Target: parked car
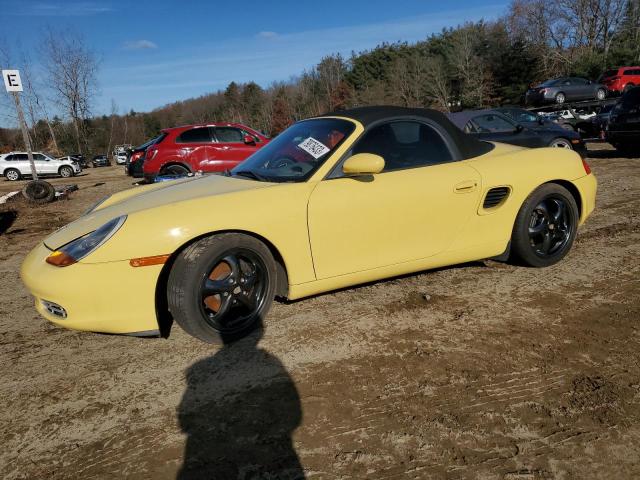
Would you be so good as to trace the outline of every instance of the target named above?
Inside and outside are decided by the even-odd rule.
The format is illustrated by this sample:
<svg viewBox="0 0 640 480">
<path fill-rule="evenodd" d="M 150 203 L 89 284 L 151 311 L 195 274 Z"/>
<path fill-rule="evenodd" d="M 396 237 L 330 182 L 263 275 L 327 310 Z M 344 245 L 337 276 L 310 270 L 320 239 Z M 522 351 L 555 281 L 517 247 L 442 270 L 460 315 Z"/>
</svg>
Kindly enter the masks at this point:
<svg viewBox="0 0 640 480">
<path fill-rule="evenodd" d="M 640 87 L 634 87 L 623 94 L 619 101 L 611 111 L 606 136 L 607 141 L 612 144 L 615 148 L 628 155 L 635 155 L 640 154 Z"/>
<path fill-rule="evenodd" d="M 150 146 L 161 141 L 167 135 L 162 132 L 159 136 L 155 137 L 130 151 L 125 165 L 125 172 L 126 174 L 135 178 L 143 178 L 143 170 L 142 168 L 144 163 L 146 150 Z"/>
<path fill-rule="evenodd" d="M 81 172 L 81 168 L 78 163 L 67 157 L 60 159 L 54 159 L 50 155 L 39 152 L 33 152 L 33 158 L 37 174 L 43 176 L 60 176 L 64 178 L 69 178 Z M 11 152 L 6 154 L 0 155 L 0 170 L 6 179 L 12 181 L 17 181 L 24 177 L 31 177 L 31 170 L 27 152 Z"/>
<path fill-rule="evenodd" d="M 586 134 L 591 128 L 591 120 L 598 114 L 592 109 L 581 109 L 567 108 L 569 109 L 558 110 L 541 114 L 546 118 L 556 124 L 560 127 L 567 130 L 577 131 L 581 134 Z"/>
<path fill-rule="evenodd" d="M 165 135 L 162 139 L 149 146 L 146 152 L 143 167 L 144 177 L 148 180 L 152 180 L 157 175 L 174 175 L 179 176 L 198 171 L 207 172 L 221 172 L 234 167 L 268 143 L 270 139 L 253 129 L 244 125 L 235 123 L 213 123 L 215 124 L 191 125 L 162 130 Z"/>
<path fill-rule="evenodd" d="M 563 77 L 549 80 L 548 80 L 529 89 L 525 95 L 525 101 L 527 104 L 536 105 L 547 103 L 553 103 L 562 104 L 568 101 L 589 100 L 604 100 L 607 95 L 607 91 L 606 86 L 583 78 L 575 77 Z"/>
<path fill-rule="evenodd" d="M 110 166 L 111 164 L 110 160 L 108 159 L 107 155 L 95 155 L 92 160 L 92 163 L 93 167 L 103 167 Z"/>
<path fill-rule="evenodd" d="M 463 131 L 481 140 L 506 143 L 530 148 L 549 147 L 567 148 L 575 150 L 583 157 L 586 153 L 585 145 L 579 133 L 563 129 L 555 125 L 550 125 L 545 128 L 541 126 L 534 128 L 526 127 L 494 109 L 458 112 L 448 114 L 451 121 Z"/>
<path fill-rule="evenodd" d="M 586 162 L 573 152 L 565 149 L 534 150 L 484 142 L 459 131 L 443 114 L 432 110 L 394 107 L 364 107 L 297 122 L 226 175 L 204 175 L 118 192 L 72 223 L 50 235 L 27 256 L 21 268 L 22 279 L 35 298 L 35 307 L 46 319 L 65 328 L 123 334 L 156 335 L 171 317 L 188 333 L 206 342 L 225 342 L 246 334 L 266 315 L 275 295 L 295 299 L 384 278 L 486 258 L 513 258 L 532 267 L 546 267 L 559 261 L 570 251 L 578 229 L 594 209 L 597 183 Z M 294 149 L 302 154 L 296 162 L 278 162 Z"/>
<path fill-rule="evenodd" d="M 116 163 L 116 164 L 120 165 L 124 165 L 126 163 L 127 157 L 128 156 L 126 152 L 119 152 L 114 155 Z"/>
<path fill-rule="evenodd" d="M 624 93 L 635 86 L 640 85 L 640 67 L 620 67 L 604 72 L 601 76 L 601 83 L 607 87 L 608 91 L 620 94 Z"/>
</svg>

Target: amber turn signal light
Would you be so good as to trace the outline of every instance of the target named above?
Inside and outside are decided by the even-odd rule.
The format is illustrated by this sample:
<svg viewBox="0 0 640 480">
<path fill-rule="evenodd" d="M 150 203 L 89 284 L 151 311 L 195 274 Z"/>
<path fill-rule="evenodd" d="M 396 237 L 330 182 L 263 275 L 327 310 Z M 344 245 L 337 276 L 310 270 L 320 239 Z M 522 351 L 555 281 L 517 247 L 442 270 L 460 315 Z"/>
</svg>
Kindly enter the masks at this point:
<svg viewBox="0 0 640 480">
<path fill-rule="evenodd" d="M 168 255 L 160 255 L 147 257 L 135 258 L 130 260 L 129 262 L 132 267 L 142 267 L 147 266 L 164 264 L 168 259 L 171 256 L 167 254 Z"/>
<path fill-rule="evenodd" d="M 76 263 L 76 259 L 66 253 L 59 251 L 54 251 L 46 258 L 46 262 L 52 265 L 59 267 L 65 267 Z"/>
</svg>

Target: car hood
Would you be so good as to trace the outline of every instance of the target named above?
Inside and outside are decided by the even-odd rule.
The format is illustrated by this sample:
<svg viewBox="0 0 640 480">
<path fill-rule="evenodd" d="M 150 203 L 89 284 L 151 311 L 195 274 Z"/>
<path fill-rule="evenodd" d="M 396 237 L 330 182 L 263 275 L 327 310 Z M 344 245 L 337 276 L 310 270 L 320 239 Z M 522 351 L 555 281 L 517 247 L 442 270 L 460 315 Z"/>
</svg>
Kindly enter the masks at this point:
<svg viewBox="0 0 640 480">
<path fill-rule="evenodd" d="M 233 177 L 226 177 L 219 175 L 190 178 L 160 183 L 136 188 L 117 193 L 107 199 L 95 209 L 55 232 L 44 240 L 44 244 L 50 249 L 54 250 L 84 235 L 93 231 L 114 218 L 124 215 L 131 215 L 142 211 L 204 197 L 227 195 L 237 192 L 262 188 L 272 187 L 279 184 L 255 181 Z"/>
</svg>

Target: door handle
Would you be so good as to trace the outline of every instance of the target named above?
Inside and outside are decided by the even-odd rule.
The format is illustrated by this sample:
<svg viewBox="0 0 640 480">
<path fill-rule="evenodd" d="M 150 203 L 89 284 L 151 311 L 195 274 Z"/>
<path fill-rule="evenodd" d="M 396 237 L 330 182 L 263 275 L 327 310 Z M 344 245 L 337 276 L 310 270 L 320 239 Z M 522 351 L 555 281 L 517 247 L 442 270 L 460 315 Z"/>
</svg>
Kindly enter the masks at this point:
<svg viewBox="0 0 640 480">
<path fill-rule="evenodd" d="M 478 184 L 477 181 L 473 180 L 469 180 L 458 183 L 454 188 L 455 193 L 469 193 L 475 191 Z"/>
</svg>

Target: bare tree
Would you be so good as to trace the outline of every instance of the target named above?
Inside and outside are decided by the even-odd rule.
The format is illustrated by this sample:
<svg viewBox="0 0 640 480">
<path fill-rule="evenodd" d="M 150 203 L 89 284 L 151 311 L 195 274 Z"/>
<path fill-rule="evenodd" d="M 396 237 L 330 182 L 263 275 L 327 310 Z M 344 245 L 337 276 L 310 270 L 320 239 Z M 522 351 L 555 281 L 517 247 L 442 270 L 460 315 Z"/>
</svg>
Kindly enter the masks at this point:
<svg viewBox="0 0 640 480">
<path fill-rule="evenodd" d="M 452 50 L 450 53 L 450 60 L 455 68 L 461 84 L 462 100 L 463 104 L 470 106 L 482 106 L 487 104 L 491 94 L 492 83 L 490 71 L 483 62 L 481 58 L 475 53 L 476 48 L 477 36 L 473 25 L 467 25 L 456 30 L 453 35 Z"/>
<path fill-rule="evenodd" d="M 92 103 L 97 87 L 96 73 L 98 66 L 98 61 L 95 55 L 84 43 L 83 38 L 71 33 L 48 30 L 43 40 L 41 53 L 43 65 L 48 73 L 50 85 L 54 92 L 59 105 L 67 114 L 72 122 L 76 139 L 76 145 L 79 152 L 84 152 L 82 145 L 83 141 L 84 121 L 89 117 Z"/>
</svg>

